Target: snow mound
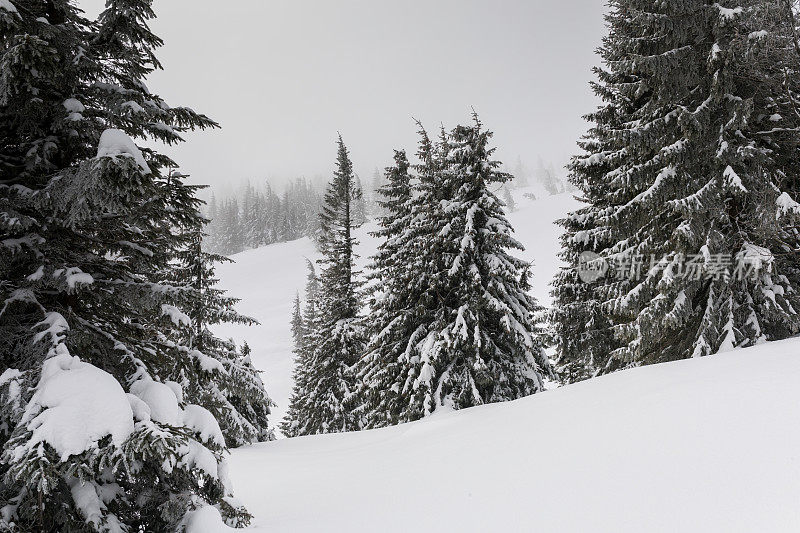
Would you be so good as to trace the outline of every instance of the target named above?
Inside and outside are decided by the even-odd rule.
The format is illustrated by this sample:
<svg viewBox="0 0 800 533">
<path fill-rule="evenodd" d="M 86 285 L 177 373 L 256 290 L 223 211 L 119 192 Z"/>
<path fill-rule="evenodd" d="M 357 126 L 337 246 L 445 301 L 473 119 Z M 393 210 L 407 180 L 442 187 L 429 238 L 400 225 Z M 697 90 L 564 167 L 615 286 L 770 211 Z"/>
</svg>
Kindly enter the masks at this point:
<svg viewBox="0 0 800 533">
<path fill-rule="evenodd" d="M 74 98 L 67 98 L 63 103 L 63 105 L 68 112 L 73 113 L 81 113 L 85 111 L 85 106 L 78 100 Z"/>
<path fill-rule="evenodd" d="M 60 456 L 62 461 L 75 454 L 79 454 L 93 447 L 101 439 L 109 435 L 116 446 L 121 445 L 133 431 L 133 414 L 126 394 L 116 379 L 110 374 L 63 351 L 44 362 L 42 374 L 36 391 L 26 410 L 23 422 L 33 434 L 25 447 L 32 448 L 42 442 L 51 445 Z M 19 458 L 24 451 L 21 447 L 16 450 Z"/>
<path fill-rule="evenodd" d="M 74 98 L 67 98 L 63 103 L 64 108 L 68 111 L 68 120 L 75 121 L 82 120 L 83 116 L 82 114 L 85 110 L 85 106 L 78 100 Z"/>
<path fill-rule="evenodd" d="M 162 304 L 161 308 L 163 316 L 168 316 L 175 326 L 189 326 L 191 323 L 191 318 L 175 306 L 167 304 Z"/>
<path fill-rule="evenodd" d="M 226 533 L 239 531 L 226 525 L 222 519 L 220 512 L 215 507 L 209 506 L 204 506 L 187 513 L 185 520 L 185 533 Z"/>
<path fill-rule="evenodd" d="M 130 137 L 121 130 L 111 128 L 104 131 L 101 135 L 98 147 L 97 158 L 107 156 L 112 157 L 121 156 L 132 157 L 145 174 L 150 173 L 150 170 L 141 152 Z"/>
<path fill-rule="evenodd" d="M 233 450 L 229 470 L 239 498 L 255 515 L 256 531 L 421 532 L 458 531 L 638 533 L 796 532 L 800 523 L 800 376 L 800 338 L 700 358 L 639 368 L 542 393 L 513 402 L 489 405 L 434 416 L 415 423 L 373 431 L 286 439 Z"/>
<path fill-rule="evenodd" d="M 94 278 L 89 274 L 84 272 L 78 267 L 71 267 L 64 269 L 58 269 L 53 272 L 53 277 L 56 278 L 63 276 L 67 285 L 70 290 L 74 290 L 77 285 L 89 285 L 94 283 Z"/>
<path fill-rule="evenodd" d="M 184 424 L 198 434 L 203 442 L 212 442 L 220 446 L 225 446 L 224 438 L 219 425 L 216 419 L 211 412 L 201 406 L 193 404 L 188 404 L 184 409 Z"/>
<path fill-rule="evenodd" d="M 179 464 L 190 469 L 199 469 L 214 479 L 219 477 L 219 462 L 212 452 L 206 447 L 194 440 L 190 440 L 184 445 L 180 446 L 178 451 L 180 456 Z"/>
<path fill-rule="evenodd" d="M 144 402 L 149 409 L 149 415 L 151 419 L 164 424 L 176 427 L 182 426 L 183 418 L 183 412 L 178 404 L 178 400 L 175 393 L 170 386 L 154 380 L 145 378 L 137 381 L 132 384 L 129 391 Z"/>
<path fill-rule="evenodd" d="M 800 204 L 794 201 L 788 193 L 784 192 L 778 197 L 776 202 L 779 210 L 779 215 L 783 215 L 792 214 L 800 215 Z"/>
</svg>

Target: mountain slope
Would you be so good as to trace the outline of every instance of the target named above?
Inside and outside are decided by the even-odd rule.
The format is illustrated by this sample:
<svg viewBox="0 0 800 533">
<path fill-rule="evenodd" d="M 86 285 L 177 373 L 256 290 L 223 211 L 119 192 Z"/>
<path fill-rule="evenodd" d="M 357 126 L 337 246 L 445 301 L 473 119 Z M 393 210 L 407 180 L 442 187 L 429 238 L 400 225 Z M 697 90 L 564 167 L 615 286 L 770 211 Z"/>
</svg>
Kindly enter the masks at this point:
<svg viewBox="0 0 800 533">
<path fill-rule="evenodd" d="M 231 472 L 237 494 L 255 515 L 257 527 L 274 532 L 528 531 L 559 532 L 791 532 L 800 524 L 800 338 L 703 358 L 634 369 L 510 402 L 437 415 L 415 423 L 373 431 L 282 440 L 233 451 Z"/>
</svg>

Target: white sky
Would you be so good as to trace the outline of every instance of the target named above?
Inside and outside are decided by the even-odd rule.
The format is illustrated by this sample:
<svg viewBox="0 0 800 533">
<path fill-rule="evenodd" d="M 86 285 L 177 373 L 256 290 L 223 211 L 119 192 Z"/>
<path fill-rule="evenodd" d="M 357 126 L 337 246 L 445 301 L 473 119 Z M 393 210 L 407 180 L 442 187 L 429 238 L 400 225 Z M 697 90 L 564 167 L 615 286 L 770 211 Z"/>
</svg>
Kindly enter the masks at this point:
<svg viewBox="0 0 800 533">
<path fill-rule="evenodd" d="M 223 126 L 219 131 L 190 134 L 186 144 L 170 152 L 196 182 L 220 185 L 248 180 L 331 174 L 334 165 L 336 132 L 340 131 L 350 150 L 357 171 L 364 179 L 390 162 L 394 148 L 416 149 L 416 128 L 411 117 L 420 118 L 430 132 L 468 120 L 472 105 L 495 135 L 499 158 L 512 167 L 518 155 L 531 166 L 539 156 L 561 167 L 577 149 L 575 143 L 588 127 L 580 117 L 597 106 L 588 86 L 592 66 L 598 61 L 594 53 L 604 32 L 602 0 L 399 0 L 230 0 L 225 2 L 202 0 L 154 0 L 157 17 L 151 27 L 166 42 L 159 54 L 166 70 L 153 74 L 147 85 L 173 105 L 186 105 L 215 119 Z M 104 0 L 78 0 L 90 15 L 99 11 Z"/>
</svg>

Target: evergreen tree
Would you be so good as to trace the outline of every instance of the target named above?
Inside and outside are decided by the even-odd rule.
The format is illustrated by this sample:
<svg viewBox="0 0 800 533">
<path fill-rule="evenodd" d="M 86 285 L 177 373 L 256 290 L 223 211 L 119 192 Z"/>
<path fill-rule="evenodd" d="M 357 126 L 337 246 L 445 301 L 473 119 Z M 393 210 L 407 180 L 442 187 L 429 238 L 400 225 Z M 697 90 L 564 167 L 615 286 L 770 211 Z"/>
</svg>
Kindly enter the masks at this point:
<svg viewBox="0 0 800 533">
<path fill-rule="evenodd" d="M 588 205 L 561 222 L 565 229 L 563 258 L 575 268 L 562 271 L 554 285 L 558 362 L 569 381 L 630 366 L 711 354 L 723 349 L 792 336 L 800 330 L 797 262 L 789 250 L 798 250 L 797 231 L 785 227 L 796 214 L 797 129 L 775 127 L 778 122 L 797 123 L 791 110 L 796 81 L 779 75 L 798 59 L 785 60 L 794 30 L 779 1 L 653 3 L 645 0 L 614 0 L 607 19 L 610 31 L 600 51 L 606 68 L 597 70 L 599 81 L 593 87 L 606 104 L 588 118 L 595 124 L 581 145 L 587 153 L 572 160 L 571 180 Z M 592 285 L 580 280 L 577 265 L 591 253 L 613 269 Z M 773 75 L 787 80 L 789 90 L 780 82 L 766 82 Z"/>
<path fill-rule="evenodd" d="M 299 436 L 307 408 L 305 403 L 310 387 L 309 381 L 311 358 L 315 347 L 319 285 L 319 280 L 312 262 L 308 260 L 308 272 L 305 293 L 305 305 L 301 315 L 299 295 L 295 301 L 295 305 L 291 323 L 294 343 L 295 362 L 293 372 L 293 387 L 286 415 L 280 426 L 283 435 L 287 437 Z"/>
<path fill-rule="evenodd" d="M 372 331 L 367 357 L 358 363 L 360 395 L 365 399 L 359 410 L 365 415 L 368 427 L 378 427 L 398 422 L 388 404 L 393 400 L 385 397 L 393 393 L 382 388 L 395 378 L 393 374 L 402 344 L 411 333 L 408 319 L 411 315 L 404 309 L 408 304 L 403 286 L 408 282 L 408 268 L 409 258 L 402 256 L 408 246 L 408 230 L 411 224 L 411 211 L 412 189 L 409 163 L 405 151 L 396 150 L 394 156 L 395 166 L 385 168 L 385 184 L 377 192 L 383 199 L 377 202 L 379 210 L 383 215 L 377 219 L 380 227 L 372 236 L 383 239 L 371 263 L 368 279 L 375 280 L 368 291 L 373 295 L 370 312 Z"/>
<path fill-rule="evenodd" d="M 371 288 L 371 292 L 386 293 L 387 289 L 384 284 L 399 280 L 398 269 L 405 270 L 405 266 L 397 255 L 403 233 L 410 224 L 410 213 L 412 194 L 412 186 L 410 172 L 410 165 L 404 150 L 395 150 L 394 157 L 394 166 L 385 168 L 385 184 L 377 192 L 383 198 L 378 201 L 378 205 L 385 214 L 378 219 L 380 228 L 371 235 L 382 240 L 377 253 L 370 266 L 371 272 L 367 278 L 378 280 Z"/>
<path fill-rule="evenodd" d="M 504 184 L 502 188 L 503 197 L 503 201 L 505 205 L 507 214 L 508 213 L 514 212 L 516 209 L 516 204 L 508 184 Z"/>
<path fill-rule="evenodd" d="M 366 203 L 364 198 L 362 185 L 359 177 L 355 174 L 354 189 L 355 193 L 353 201 L 353 219 L 355 227 L 361 227 L 367 220 L 367 212 Z"/>
<path fill-rule="evenodd" d="M 338 142 L 337 169 L 326 193 L 320 220 L 321 227 L 319 247 L 322 254 L 318 306 L 314 335 L 315 339 L 307 367 L 306 382 L 308 386 L 297 434 L 302 435 L 356 430 L 360 428 L 360 422 L 349 406 L 355 391 L 355 381 L 349 370 L 361 354 L 363 346 L 363 331 L 358 317 L 361 307 L 358 276 L 354 264 L 356 257 L 354 249 L 358 242 L 352 234 L 354 228 L 353 207 L 356 200 L 360 197 L 348 152 L 340 136 Z"/>
<path fill-rule="evenodd" d="M 0 529 L 16 531 L 177 531 L 190 511 L 200 506 L 215 505 L 230 523 L 246 523 L 246 511 L 232 508 L 224 462 L 225 442 L 218 423 L 206 406 L 190 402 L 192 391 L 183 391 L 178 370 L 191 382 L 220 361 L 181 342 L 174 333 L 177 327 L 189 328 L 189 290 L 163 280 L 179 250 L 185 249 L 187 232 L 201 221 L 194 188 L 164 170 L 177 165 L 156 150 L 136 147 L 133 138 L 175 144 L 183 131 L 217 126 L 213 121 L 187 108 L 171 107 L 145 87 L 144 77 L 160 66 L 153 52 L 162 43 L 146 24 L 154 15 L 148 0 L 110 0 L 95 23 L 83 18 L 72 0 L 17 1 L 0 4 L 0 253 Z"/>
<path fill-rule="evenodd" d="M 216 337 L 210 328 L 220 323 L 257 324 L 256 320 L 238 313 L 233 307 L 240 300 L 226 296 L 224 291 L 216 287 L 218 281 L 214 273 L 216 264 L 233 261 L 225 257 L 204 252 L 201 247 L 203 235 L 200 227 L 191 229 L 187 246 L 177 254 L 178 266 L 171 274 L 169 282 L 187 290 L 189 328 L 177 327 L 175 333 L 178 341 L 192 350 L 189 361 L 199 365 L 201 372 L 189 372 L 184 369 L 174 371 L 187 399 L 207 407 L 219 423 L 227 445 L 231 447 L 273 439 L 273 433 L 267 424 L 272 402 L 249 356 L 250 350 L 245 343 L 240 354 L 233 342 Z M 211 357 L 220 363 L 204 364 Z M 183 326 L 180 320 L 176 320 L 178 326 Z"/>
<path fill-rule="evenodd" d="M 519 155 L 513 171 L 514 178 L 515 176 L 513 183 L 518 187 L 527 187 L 529 184 L 529 179 L 530 173 L 528 169 L 522 161 Z"/>
<path fill-rule="evenodd" d="M 291 323 L 291 330 L 295 346 L 299 346 L 302 345 L 305 335 L 305 326 L 302 315 L 301 304 L 299 293 L 296 293 L 295 299 L 293 305 L 293 311 Z"/>
<path fill-rule="evenodd" d="M 380 206 L 381 196 L 380 190 L 386 185 L 384 174 L 376 167 L 373 172 L 369 190 L 370 194 L 369 195 L 368 212 L 373 218 L 377 219 L 385 214 Z"/>
<path fill-rule="evenodd" d="M 363 407 L 367 428 L 419 419 L 444 406 L 456 409 L 517 398 L 542 390 L 542 373 L 549 373 L 549 364 L 543 350 L 536 316 L 541 310 L 528 293 L 528 265 L 510 255 L 507 250 L 522 248 L 511 236 L 511 228 L 502 210 L 502 203 L 489 188 L 507 182 L 511 176 L 497 170 L 501 163 L 491 160 L 490 132 L 484 131 L 476 116 L 474 126 L 459 126 L 433 146 L 423 129 L 417 169 L 419 182 L 407 201 L 393 204 L 396 218 L 390 213 L 382 221 L 384 234 L 391 235 L 375 260 L 382 292 L 372 316 L 376 333 L 357 369 L 367 388 Z M 392 220 L 400 220 L 401 232 L 393 228 Z M 403 173 L 391 171 L 386 177 Z M 380 255 L 390 250 L 389 257 Z"/>
<path fill-rule="evenodd" d="M 549 195 L 555 195 L 563 192 L 563 185 L 555 175 L 552 165 L 546 167 L 541 157 L 539 157 L 537 161 L 537 166 L 533 176 Z"/>
</svg>

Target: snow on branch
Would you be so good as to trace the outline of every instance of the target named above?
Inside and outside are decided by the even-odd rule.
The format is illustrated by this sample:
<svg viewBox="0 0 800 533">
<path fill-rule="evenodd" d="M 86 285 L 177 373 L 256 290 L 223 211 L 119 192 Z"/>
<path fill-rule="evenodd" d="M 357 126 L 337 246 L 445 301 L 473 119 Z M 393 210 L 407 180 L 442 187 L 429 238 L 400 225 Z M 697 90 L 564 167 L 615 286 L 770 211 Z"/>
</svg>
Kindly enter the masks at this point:
<svg viewBox="0 0 800 533">
<path fill-rule="evenodd" d="M 132 157 L 146 175 L 151 172 L 141 152 L 130 137 L 120 129 L 106 129 L 101 135 L 96 157 L 115 157 L 119 156 Z"/>
</svg>

